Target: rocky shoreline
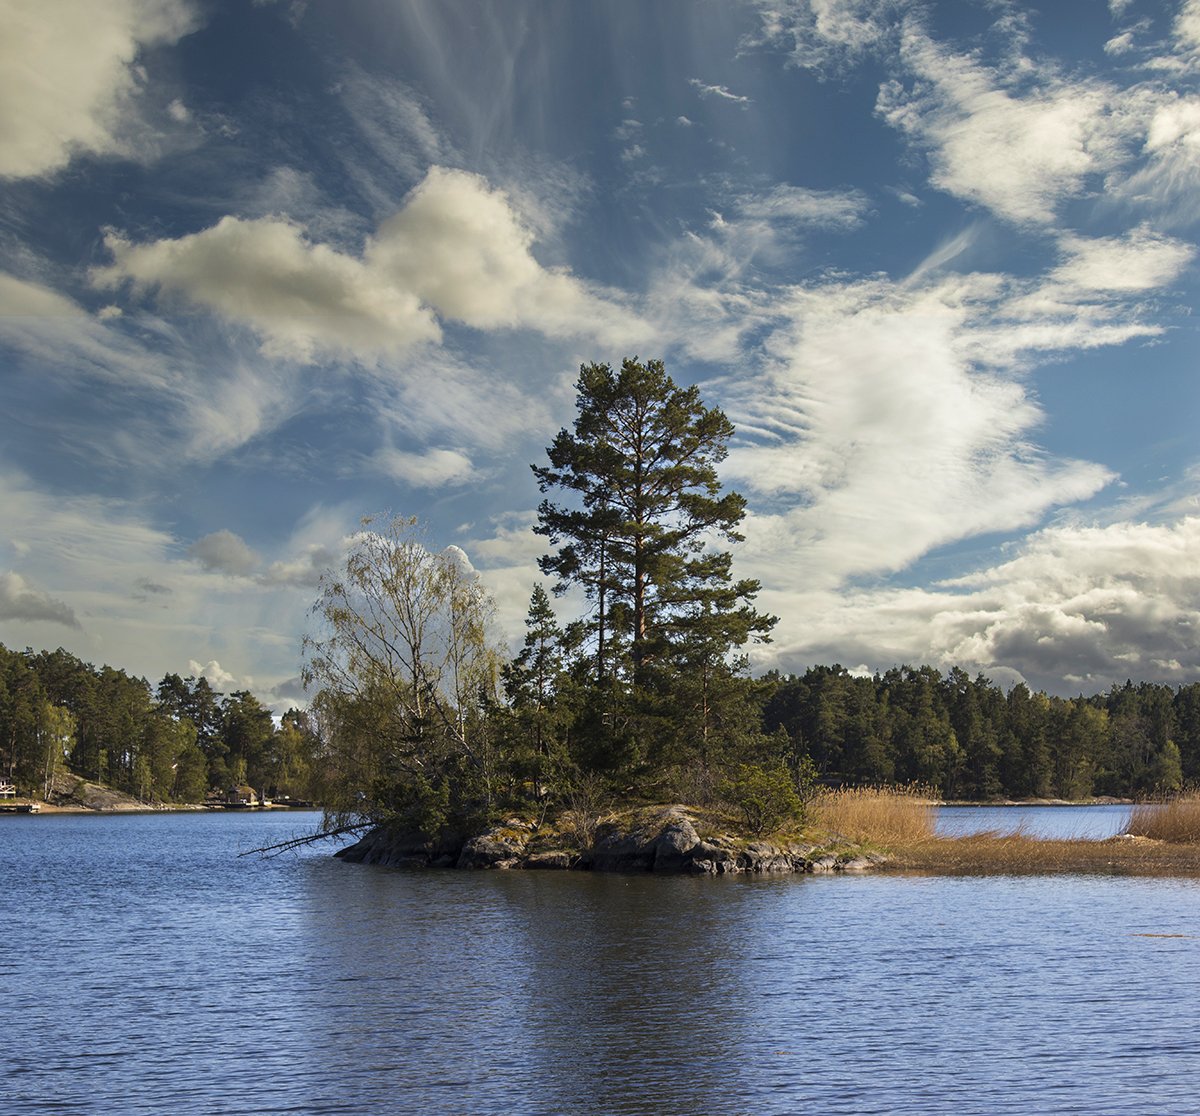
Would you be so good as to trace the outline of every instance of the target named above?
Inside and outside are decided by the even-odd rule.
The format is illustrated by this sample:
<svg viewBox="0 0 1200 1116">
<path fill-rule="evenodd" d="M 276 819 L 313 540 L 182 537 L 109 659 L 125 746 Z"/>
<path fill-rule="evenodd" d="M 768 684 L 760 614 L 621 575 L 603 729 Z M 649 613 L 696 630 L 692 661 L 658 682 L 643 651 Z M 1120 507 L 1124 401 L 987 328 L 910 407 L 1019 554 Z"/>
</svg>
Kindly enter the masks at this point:
<svg viewBox="0 0 1200 1116">
<path fill-rule="evenodd" d="M 425 868 L 555 870 L 702 875 L 861 872 L 887 864 L 885 855 L 842 844 L 822 845 L 790 841 L 776 842 L 721 833 L 702 839 L 697 832 L 697 816 L 683 806 L 673 805 L 629 811 L 600 822 L 587 848 L 572 847 L 553 832 L 548 833 L 515 818 L 467 840 L 450 840 L 433 844 L 413 834 L 382 827 L 371 830 L 356 843 L 334 854 L 350 862 L 397 868 Z"/>
</svg>

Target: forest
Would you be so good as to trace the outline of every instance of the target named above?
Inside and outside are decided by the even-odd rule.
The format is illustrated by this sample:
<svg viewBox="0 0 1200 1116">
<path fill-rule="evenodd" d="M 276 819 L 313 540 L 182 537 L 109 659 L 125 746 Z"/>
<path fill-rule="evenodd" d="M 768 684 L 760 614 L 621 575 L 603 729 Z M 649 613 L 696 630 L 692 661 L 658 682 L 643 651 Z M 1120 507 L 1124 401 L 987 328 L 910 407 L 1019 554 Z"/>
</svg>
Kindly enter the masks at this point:
<svg viewBox="0 0 1200 1116">
<path fill-rule="evenodd" d="M 312 797 L 319 767 L 319 744 L 304 710 L 288 710 L 276 725 L 271 713 L 250 692 L 216 693 L 205 678 L 166 674 L 154 690 L 147 681 L 109 666 L 96 668 L 64 650 L 16 652 L 0 645 L 0 742 L 3 748 L 1 774 L 24 795 L 47 799 L 56 773 L 67 771 L 89 781 L 103 783 L 149 804 L 202 802 L 212 790 L 223 794 L 234 786 L 249 785 L 272 796 Z"/>
<path fill-rule="evenodd" d="M 404 517 L 364 518 L 340 568 L 324 574 L 303 651 L 302 675 L 312 702 L 278 720 L 249 692 L 216 693 L 205 679 L 167 674 L 155 688 L 112 667 L 94 668 L 64 651 L 0 650 L 0 770 L 26 794 L 43 794 L 59 769 L 114 786 L 147 802 L 194 802 L 244 783 L 267 795 L 318 799 L 329 827 L 394 821 L 421 832 L 466 831 L 513 813 L 538 817 L 586 804 L 678 801 L 699 805 L 769 800 L 786 814 L 816 785 L 922 784 L 954 799 L 1130 797 L 1170 793 L 1200 778 L 1200 687 L 1128 682 L 1092 696 L 1056 697 L 1017 685 L 1005 692 L 982 675 L 905 664 L 865 677 L 836 665 L 751 677 L 746 647 L 769 640 L 777 619 L 757 610 L 758 581 L 734 578 L 732 560 L 746 501 L 721 487 L 718 471 L 734 429 L 721 410 L 704 405 L 696 388 L 678 388 L 659 360 L 581 367 L 574 425 L 560 430 L 532 470 L 543 496 L 534 529 L 547 543 L 532 590 L 523 641 L 514 655 L 494 634 L 491 599 L 461 550 L 429 546 L 422 524 Z M 562 620 L 552 596 L 571 614 Z"/>
</svg>

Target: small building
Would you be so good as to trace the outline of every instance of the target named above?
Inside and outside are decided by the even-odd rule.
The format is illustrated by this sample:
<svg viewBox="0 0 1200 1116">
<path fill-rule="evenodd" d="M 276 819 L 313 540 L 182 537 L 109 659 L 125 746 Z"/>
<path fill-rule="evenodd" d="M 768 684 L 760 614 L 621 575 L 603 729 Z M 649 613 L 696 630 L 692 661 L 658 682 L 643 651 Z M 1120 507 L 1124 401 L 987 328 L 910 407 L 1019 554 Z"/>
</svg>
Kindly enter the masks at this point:
<svg viewBox="0 0 1200 1116">
<path fill-rule="evenodd" d="M 257 807 L 261 804 L 256 791 L 248 785 L 232 786 L 226 794 L 225 806 L 235 808 L 248 808 Z"/>
<path fill-rule="evenodd" d="M 9 780 L 0 779 L 0 799 L 16 797 L 16 786 Z"/>
</svg>

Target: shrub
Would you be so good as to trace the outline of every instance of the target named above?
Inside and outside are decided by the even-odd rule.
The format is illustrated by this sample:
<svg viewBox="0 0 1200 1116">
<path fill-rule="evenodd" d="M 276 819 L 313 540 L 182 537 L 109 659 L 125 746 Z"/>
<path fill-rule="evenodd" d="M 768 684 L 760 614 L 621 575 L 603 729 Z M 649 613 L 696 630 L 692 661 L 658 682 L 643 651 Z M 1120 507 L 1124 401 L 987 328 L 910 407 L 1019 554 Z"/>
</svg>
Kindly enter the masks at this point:
<svg viewBox="0 0 1200 1116">
<path fill-rule="evenodd" d="M 755 836 L 778 829 L 787 821 L 804 821 L 805 804 L 797 793 L 791 773 L 781 764 L 768 769 L 758 765 L 742 765 L 722 786 L 722 795 L 740 815 L 747 830 Z"/>
</svg>

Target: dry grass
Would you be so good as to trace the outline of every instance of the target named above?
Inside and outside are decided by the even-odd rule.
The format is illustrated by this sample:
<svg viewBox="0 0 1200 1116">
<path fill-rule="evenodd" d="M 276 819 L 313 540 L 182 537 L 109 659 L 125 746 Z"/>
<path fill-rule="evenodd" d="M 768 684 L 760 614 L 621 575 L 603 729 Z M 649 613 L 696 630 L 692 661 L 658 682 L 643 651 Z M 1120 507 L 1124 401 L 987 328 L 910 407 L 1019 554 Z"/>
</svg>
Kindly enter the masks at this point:
<svg viewBox="0 0 1200 1116">
<path fill-rule="evenodd" d="M 1115 837 L 1102 840 L 1076 839 L 1041 839 L 1018 833 L 1010 835 L 983 834 L 953 838 L 938 838 L 893 850 L 893 867 L 925 872 L 960 874 L 998 874 L 1089 873 L 1152 875 L 1200 875 L 1200 847 L 1153 840 L 1143 837 Z"/>
<path fill-rule="evenodd" d="M 881 789 L 850 789 L 822 793 L 814 804 L 814 825 L 837 837 L 883 849 L 890 854 L 892 869 L 951 874 L 992 874 L 1091 873 L 1151 875 L 1200 875 L 1200 798 L 1176 800 L 1170 803 L 1133 807 L 1127 835 L 1105 839 L 1045 839 L 1032 836 L 1019 827 L 1009 832 L 989 832 L 959 837 L 935 836 L 936 806 L 932 793 L 921 787 Z"/>
<path fill-rule="evenodd" d="M 886 847 L 923 842 L 934 838 L 936 799 L 928 789 L 915 785 L 895 788 L 853 788 L 822 792 L 813 803 L 813 821 L 816 826 L 838 836 L 857 842 Z"/>
<path fill-rule="evenodd" d="M 1192 844 L 1200 842 L 1200 797 L 1186 796 L 1159 803 L 1144 803 L 1136 805 L 1132 808 L 1127 832 L 1133 835 L 1171 843 Z"/>
</svg>

